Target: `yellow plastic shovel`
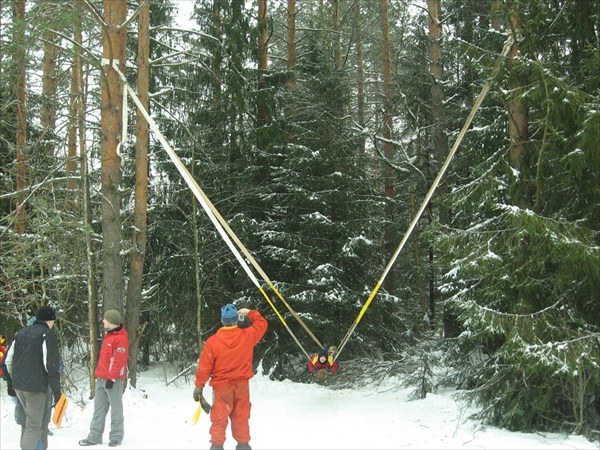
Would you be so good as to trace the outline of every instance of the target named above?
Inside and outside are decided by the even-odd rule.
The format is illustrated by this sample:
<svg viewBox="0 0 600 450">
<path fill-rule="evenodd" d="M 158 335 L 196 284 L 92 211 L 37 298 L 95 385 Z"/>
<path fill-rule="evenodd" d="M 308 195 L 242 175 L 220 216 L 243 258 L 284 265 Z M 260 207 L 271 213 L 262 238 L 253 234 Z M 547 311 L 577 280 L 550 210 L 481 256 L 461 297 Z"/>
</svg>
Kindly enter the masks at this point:
<svg viewBox="0 0 600 450">
<path fill-rule="evenodd" d="M 202 410 L 202 406 L 200 404 L 192 419 L 192 425 L 195 425 L 198 421 Z"/>
</svg>

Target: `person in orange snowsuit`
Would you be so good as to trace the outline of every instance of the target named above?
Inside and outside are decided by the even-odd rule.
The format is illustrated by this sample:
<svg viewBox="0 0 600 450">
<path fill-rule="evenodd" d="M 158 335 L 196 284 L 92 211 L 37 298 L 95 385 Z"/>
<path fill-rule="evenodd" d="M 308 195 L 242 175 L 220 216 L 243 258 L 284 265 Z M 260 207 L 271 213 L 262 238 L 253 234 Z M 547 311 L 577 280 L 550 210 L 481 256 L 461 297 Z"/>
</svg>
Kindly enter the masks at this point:
<svg viewBox="0 0 600 450">
<path fill-rule="evenodd" d="M 232 436 L 238 442 L 236 450 L 251 450 L 250 444 L 249 420 L 251 406 L 249 396 L 249 379 L 254 376 L 252 364 L 254 348 L 264 335 L 268 327 L 267 321 L 258 311 L 243 308 L 238 311 L 234 305 L 228 304 L 221 308 L 221 321 L 223 325 L 215 334 L 208 338 L 200 355 L 193 394 L 194 401 L 201 401 L 203 388 L 209 379 L 213 390 L 213 404 L 210 413 L 211 425 L 210 429 L 211 441 L 211 450 L 222 450 L 225 440 L 226 429 L 230 418 Z M 238 318 L 246 316 L 251 320 L 251 326 L 242 329 L 237 326 Z"/>
</svg>

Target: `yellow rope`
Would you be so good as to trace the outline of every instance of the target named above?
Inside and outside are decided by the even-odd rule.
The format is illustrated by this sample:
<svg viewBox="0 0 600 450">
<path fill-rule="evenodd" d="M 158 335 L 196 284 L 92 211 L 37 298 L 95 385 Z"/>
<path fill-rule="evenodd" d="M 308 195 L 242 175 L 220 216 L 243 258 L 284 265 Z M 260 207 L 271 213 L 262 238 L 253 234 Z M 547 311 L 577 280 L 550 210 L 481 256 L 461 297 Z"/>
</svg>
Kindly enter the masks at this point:
<svg viewBox="0 0 600 450">
<path fill-rule="evenodd" d="M 335 357 L 337 359 L 377 293 L 382 285 L 388 273 L 395 262 L 430 200 L 434 192 L 438 186 L 466 133 L 469 128 L 476 113 L 490 89 L 491 85 L 490 78 L 484 84 L 481 91 L 472 108 L 458 136 L 440 170 L 422 203 L 420 208 L 411 222 L 405 234 L 368 299 L 365 303 L 354 322 L 342 340 L 337 350 Z M 501 67 L 501 63 L 507 55 L 513 41 L 512 34 L 509 34 L 492 73 L 491 80 L 495 77 Z"/>
</svg>

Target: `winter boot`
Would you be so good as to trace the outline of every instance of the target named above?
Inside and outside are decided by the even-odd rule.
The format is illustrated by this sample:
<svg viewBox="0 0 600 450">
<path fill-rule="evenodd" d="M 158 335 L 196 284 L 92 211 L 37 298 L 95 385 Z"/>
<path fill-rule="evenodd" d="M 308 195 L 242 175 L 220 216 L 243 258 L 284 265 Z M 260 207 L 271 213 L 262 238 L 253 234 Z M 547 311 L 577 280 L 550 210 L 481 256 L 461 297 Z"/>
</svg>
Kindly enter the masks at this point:
<svg viewBox="0 0 600 450">
<path fill-rule="evenodd" d="M 223 445 L 215 444 L 213 444 L 215 443 L 211 444 L 210 450 L 224 450 L 224 449 Z"/>
<path fill-rule="evenodd" d="M 252 450 L 251 446 L 247 443 L 244 444 L 238 443 L 237 447 L 236 445 L 236 450 Z"/>
</svg>

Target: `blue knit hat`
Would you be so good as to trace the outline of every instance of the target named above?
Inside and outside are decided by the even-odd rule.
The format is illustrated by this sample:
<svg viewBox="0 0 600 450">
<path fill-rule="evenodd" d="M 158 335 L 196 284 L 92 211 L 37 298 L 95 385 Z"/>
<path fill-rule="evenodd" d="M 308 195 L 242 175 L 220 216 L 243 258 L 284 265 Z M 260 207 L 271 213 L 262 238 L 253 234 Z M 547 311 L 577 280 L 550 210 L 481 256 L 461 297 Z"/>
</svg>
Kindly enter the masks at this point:
<svg viewBox="0 0 600 450">
<path fill-rule="evenodd" d="M 224 325 L 229 326 L 237 324 L 238 320 L 238 312 L 236 307 L 232 304 L 227 304 L 221 308 L 221 321 Z"/>
<path fill-rule="evenodd" d="M 323 348 L 324 349 L 319 350 L 318 357 L 328 357 L 328 353 L 327 349 Z"/>
</svg>

